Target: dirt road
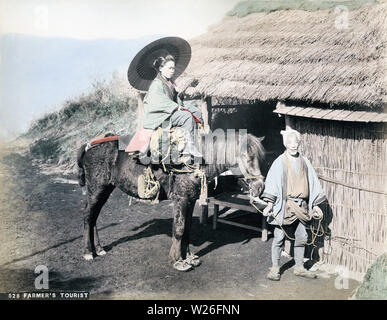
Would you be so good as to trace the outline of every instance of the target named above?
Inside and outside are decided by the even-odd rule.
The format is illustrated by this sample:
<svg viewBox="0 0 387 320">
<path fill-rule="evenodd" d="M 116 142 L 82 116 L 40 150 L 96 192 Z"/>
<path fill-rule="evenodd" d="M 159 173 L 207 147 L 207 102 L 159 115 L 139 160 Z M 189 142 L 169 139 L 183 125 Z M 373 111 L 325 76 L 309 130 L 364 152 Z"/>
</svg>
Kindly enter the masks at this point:
<svg viewBox="0 0 387 320">
<path fill-rule="evenodd" d="M 39 165 L 25 150 L 25 140 L 11 145 L 1 145 L 0 150 L 0 292 L 34 290 L 35 267 L 42 264 L 49 268 L 49 290 L 90 290 L 92 298 L 161 299 L 348 299 L 359 284 L 350 279 L 348 289 L 336 290 L 334 284 L 336 276 L 321 273 L 317 280 L 309 280 L 293 276 L 292 268 L 285 270 L 280 282 L 273 282 L 265 278 L 270 264 L 270 253 L 271 239 L 264 244 L 257 232 L 220 224 L 218 230 L 213 231 L 210 225 L 204 226 L 199 223 L 199 216 L 195 212 L 192 229 L 192 250 L 201 257 L 202 265 L 190 272 L 180 273 L 171 268 L 167 258 L 171 240 L 172 218 L 172 204 L 168 201 L 155 205 L 140 203 L 128 204 L 128 196 L 116 189 L 102 211 L 98 224 L 101 240 L 108 255 L 84 262 L 81 249 L 82 221 L 81 209 L 86 202 L 73 176 L 48 175 L 42 173 Z M 250 215 L 238 221 L 258 224 L 258 216 Z M 292 266 L 292 260 L 284 259 L 285 269 Z"/>
</svg>

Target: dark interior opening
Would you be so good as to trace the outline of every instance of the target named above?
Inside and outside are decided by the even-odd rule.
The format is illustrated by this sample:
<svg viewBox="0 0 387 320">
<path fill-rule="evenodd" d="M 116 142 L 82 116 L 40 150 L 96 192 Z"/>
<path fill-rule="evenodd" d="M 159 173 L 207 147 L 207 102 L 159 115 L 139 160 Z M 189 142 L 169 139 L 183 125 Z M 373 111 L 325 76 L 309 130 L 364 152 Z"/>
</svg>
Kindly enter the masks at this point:
<svg viewBox="0 0 387 320">
<path fill-rule="evenodd" d="M 262 143 L 266 151 L 266 156 L 264 162 L 260 164 L 262 173 L 265 177 L 272 163 L 285 149 L 282 142 L 282 137 L 280 131 L 285 129 L 285 119 L 272 111 L 276 108 L 277 101 L 271 102 L 260 102 L 252 104 L 229 106 L 226 105 L 221 107 L 217 106 L 213 106 L 212 111 L 212 130 L 219 128 L 226 129 L 234 128 L 235 129 L 247 129 L 247 132 L 259 137 L 265 137 Z M 221 177 L 218 182 L 218 192 L 233 191 L 229 190 L 233 184 L 237 188 L 241 188 L 240 183 L 232 183 L 233 177 Z"/>
</svg>

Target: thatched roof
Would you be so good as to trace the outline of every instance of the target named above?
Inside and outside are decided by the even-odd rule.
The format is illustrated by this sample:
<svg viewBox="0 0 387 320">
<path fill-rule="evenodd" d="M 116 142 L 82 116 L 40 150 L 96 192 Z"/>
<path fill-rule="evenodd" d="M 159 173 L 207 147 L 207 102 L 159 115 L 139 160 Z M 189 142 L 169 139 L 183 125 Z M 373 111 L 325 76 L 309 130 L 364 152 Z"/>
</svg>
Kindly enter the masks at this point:
<svg viewBox="0 0 387 320">
<path fill-rule="evenodd" d="M 387 3 L 367 5 L 359 9 L 348 12 L 349 24 L 347 29 L 340 29 L 336 27 L 338 15 L 334 10 L 310 11 L 295 10 L 257 13 L 250 14 L 242 18 L 227 16 L 218 24 L 211 27 L 207 33 L 191 40 L 192 52 L 192 59 L 186 73 L 177 80 L 182 84 L 192 77 L 198 79 L 200 83 L 194 88 L 187 89 L 187 93 L 192 96 L 203 95 L 265 101 L 270 100 L 290 100 L 339 104 L 359 104 L 371 107 L 380 107 L 386 101 L 386 31 Z"/>
</svg>

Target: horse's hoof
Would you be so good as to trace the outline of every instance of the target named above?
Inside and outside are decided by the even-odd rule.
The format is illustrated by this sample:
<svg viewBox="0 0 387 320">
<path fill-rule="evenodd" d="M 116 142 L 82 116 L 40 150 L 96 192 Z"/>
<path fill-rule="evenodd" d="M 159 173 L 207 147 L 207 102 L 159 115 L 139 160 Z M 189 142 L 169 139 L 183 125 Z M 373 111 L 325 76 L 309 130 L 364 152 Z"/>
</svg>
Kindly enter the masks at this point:
<svg viewBox="0 0 387 320">
<path fill-rule="evenodd" d="M 106 255 L 106 251 L 105 250 L 101 250 L 97 252 L 96 252 L 98 256 L 102 256 Z"/>
<path fill-rule="evenodd" d="M 86 254 L 83 256 L 86 261 L 94 260 L 93 259 L 93 255 L 91 254 Z"/>
</svg>

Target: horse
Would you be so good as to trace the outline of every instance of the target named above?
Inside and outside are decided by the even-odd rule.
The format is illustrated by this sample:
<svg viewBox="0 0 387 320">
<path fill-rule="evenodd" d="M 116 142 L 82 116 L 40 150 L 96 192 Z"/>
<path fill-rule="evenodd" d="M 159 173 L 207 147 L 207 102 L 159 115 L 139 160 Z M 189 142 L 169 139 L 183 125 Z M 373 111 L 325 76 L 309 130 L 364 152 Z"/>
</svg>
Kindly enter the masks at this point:
<svg viewBox="0 0 387 320">
<path fill-rule="evenodd" d="M 80 186 L 85 186 L 87 199 L 83 214 L 83 256 L 85 260 L 91 260 L 95 257 L 105 255 L 106 253 L 100 243 L 97 230 L 97 220 L 101 210 L 112 192 L 116 188 L 133 197 L 139 198 L 137 187 L 139 175 L 143 174 L 145 166 L 136 159 L 136 157 L 118 149 L 118 141 L 108 141 L 94 146 L 86 150 L 86 144 L 82 145 L 77 151 L 77 163 L 79 168 L 78 177 Z M 262 139 L 246 133 L 243 147 L 240 139 L 241 135 L 239 132 L 226 139 L 221 139 L 216 137 L 209 139 L 212 143 L 211 148 L 200 148 L 204 159 L 208 159 L 211 152 L 212 161 L 206 161 L 201 166 L 208 182 L 232 168 L 239 168 L 246 179 L 246 183 L 249 187 L 251 196 L 256 197 L 262 193 L 264 185 L 264 178 L 261 173 L 260 164 L 264 157 L 265 151 L 261 143 Z M 191 253 L 189 246 L 189 238 L 192 216 L 196 200 L 199 199 L 202 179 L 194 173 L 179 173 L 165 172 L 163 166 L 151 164 L 155 179 L 160 183 L 159 200 L 172 200 L 173 206 L 172 244 L 169 253 L 169 260 L 172 264 L 186 259 Z M 229 160 L 229 154 L 234 152 L 236 161 Z"/>
</svg>

